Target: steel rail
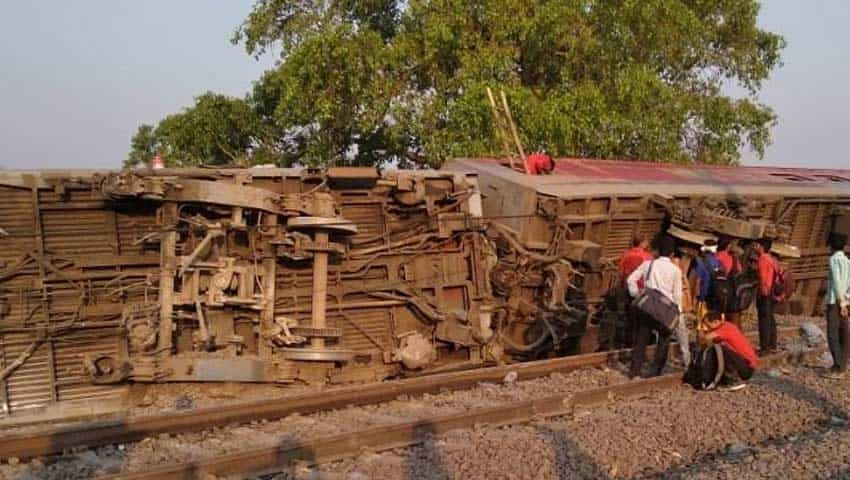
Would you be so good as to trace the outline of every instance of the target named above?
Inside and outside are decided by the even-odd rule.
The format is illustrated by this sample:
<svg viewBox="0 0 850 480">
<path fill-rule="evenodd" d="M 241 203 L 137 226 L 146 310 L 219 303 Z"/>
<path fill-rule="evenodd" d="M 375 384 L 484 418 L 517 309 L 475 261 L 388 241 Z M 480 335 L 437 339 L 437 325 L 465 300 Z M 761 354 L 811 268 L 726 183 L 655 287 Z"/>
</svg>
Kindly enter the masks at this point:
<svg viewBox="0 0 850 480">
<path fill-rule="evenodd" d="M 67 449 L 137 441 L 150 436 L 196 431 L 231 424 L 247 423 L 259 420 L 275 420 L 295 413 L 306 414 L 327 410 L 385 402 L 403 395 L 419 395 L 447 389 L 465 389 L 483 382 L 501 382 L 509 372 L 516 372 L 518 380 L 532 379 L 558 372 L 567 372 L 589 367 L 602 366 L 619 359 L 627 359 L 631 350 L 625 349 L 455 372 L 444 373 L 386 382 L 333 388 L 284 398 L 256 401 L 134 418 L 117 418 L 51 428 L 44 431 L 0 436 L 0 458 L 28 458 L 59 453 Z"/>
<path fill-rule="evenodd" d="M 358 455 L 364 448 L 378 451 L 411 446 L 424 442 L 432 436 L 444 434 L 452 430 L 472 428 L 480 425 L 499 426 L 524 423 L 537 419 L 569 414 L 577 408 L 586 407 L 637 397 L 656 391 L 674 389 L 682 384 L 681 372 L 658 377 L 633 381 L 538 399 L 514 402 L 499 406 L 473 409 L 466 412 L 377 427 L 300 442 L 248 450 L 204 460 L 155 467 L 145 471 L 106 476 L 102 479 L 173 479 L 177 480 L 203 478 L 210 475 L 225 476 L 257 475 L 280 471 L 295 462 L 314 464 L 326 463 Z M 786 352 L 762 358 L 760 363 L 765 366 L 801 362 L 821 353 L 825 350 L 821 348 L 802 352 Z"/>
<path fill-rule="evenodd" d="M 472 387 L 482 382 L 501 382 L 509 372 L 516 372 L 518 381 L 542 377 L 557 372 L 569 372 L 583 368 L 604 366 L 619 360 L 628 360 L 631 349 L 621 349 L 538 361 L 421 376 L 413 378 L 361 385 L 339 387 L 282 398 L 247 402 L 139 417 L 114 417 L 59 426 L 0 437 L 0 458 L 29 458 L 61 453 L 66 449 L 132 442 L 165 433 L 172 434 L 196 431 L 233 424 L 242 424 L 260 420 L 276 420 L 295 413 L 306 414 L 352 406 L 360 406 L 390 401 L 402 395 L 418 395 L 446 390 L 458 390 Z M 780 338 L 798 331 L 799 327 L 780 329 Z"/>
</svg>

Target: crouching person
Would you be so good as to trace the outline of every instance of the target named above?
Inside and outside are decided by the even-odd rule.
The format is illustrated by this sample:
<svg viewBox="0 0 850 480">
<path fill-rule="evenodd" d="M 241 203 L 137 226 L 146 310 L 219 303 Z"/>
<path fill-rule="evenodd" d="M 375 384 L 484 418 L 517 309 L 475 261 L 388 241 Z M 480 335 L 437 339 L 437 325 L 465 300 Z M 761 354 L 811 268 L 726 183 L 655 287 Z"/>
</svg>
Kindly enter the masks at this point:
<svg viewBox="0 0 850 480">
<path fill-rule="evenodd" d="M 699 388 L 710 389 L 716 386 L 730 390 L 738 390 L 746 387 L 746 383 L 752 376 L 758 365 L 758 358 L 752 346 L 747 338 L 736 325 L 728 321 L 724 321 L 721 315 L 713 312 L 708 315 L 705 320 L 706 331 L 702 335 L 702 341 L 705 347 L 700 353 L 688 373 L 692 377 L 685 379 Z"/>
</svg>

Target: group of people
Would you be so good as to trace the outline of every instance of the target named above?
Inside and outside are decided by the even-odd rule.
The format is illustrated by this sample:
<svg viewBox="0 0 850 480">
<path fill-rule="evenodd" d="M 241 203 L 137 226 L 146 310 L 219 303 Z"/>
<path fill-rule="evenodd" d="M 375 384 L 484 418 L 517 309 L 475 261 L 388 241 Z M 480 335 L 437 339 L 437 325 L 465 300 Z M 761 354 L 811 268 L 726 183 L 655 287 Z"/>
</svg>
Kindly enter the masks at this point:
<svg viewBox="0 0 850 480">
<path fill-rule="evenodd" d="M 655 333 L 658 339 L 651 375 L 660 375 L 666 364 L 670 341 L 675 338 L 681 351 L 683 364 L 704 372 L 695 374 L 703 388 L 720 387 L 735 390 L 745 387 L 758 365 L 758 356 L 740 327 L 740 313 L 755 302 L 758 315 L 758 330 L 761 356 L 777 351 L 777 329 L 774 311 L 776 304 L 785 301 L 793 281 L 782 269 L 771 253 L 771 240 L 764 239 L 741 245 L 745 255 L 735 255 L 731 238 L 708 239 L 700 247 L 700 254 L 690 261 L 679 251 L 675 238 L 665 235 L 656 239 L 655 254 L 651 253 L 649 238 L 639 234 L 634 237 L 631 248 L 624 253 L 619 264 L 622 287 L 632 299 L 627 315 L 636 332 L 629 374 L 632 378 L 642 375 L 648 345 Z M 830 258 L 826 302 L 828 340 L 835 364 L 827 375 L 834 378 L 844 375 L 850 354 L 850 262 L 844 253 L 847 240 L 845 235 L 834 234 L 829 238 L 832 254 Z M 697 348 L 692 358 L 687 323 L 682 313 L 687 310 L 693 310 L 696 316 Z M 723 365 L 722 371 L 717 371 L 717 365 Z"/>
</svg>

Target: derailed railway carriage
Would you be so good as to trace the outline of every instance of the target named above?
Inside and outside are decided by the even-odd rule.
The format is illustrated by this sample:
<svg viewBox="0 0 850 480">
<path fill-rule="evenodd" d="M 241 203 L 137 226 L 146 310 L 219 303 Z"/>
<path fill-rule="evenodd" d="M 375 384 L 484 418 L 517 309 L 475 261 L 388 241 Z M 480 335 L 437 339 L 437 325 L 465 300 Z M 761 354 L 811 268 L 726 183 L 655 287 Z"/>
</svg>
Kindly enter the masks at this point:
<svg viewBox="0 0 850 480">
<path fill-rule="evenodd" d="M 663 230 L 692 243 L 720 233 L 743 239 L 776 238 L 775 248 L 801 284 L 793 304 L 799 312 L 815 313 L 824 281 L 829 232 L 850 230 L 850 171 L 720 168 L 560 159 L 553 175 L 527 176 L 489 159 L 458 159 L 439 171 L 379 171 L 367 168 L 293 169 L 176 169 L 105 172 L 82 171 L 0 172 L 0 415 L 14 415 L 82 401 L 102 405 L 121 398 L 128 382 L 335 382 L 364 381 L 596 350 L 595 327 L 603 297 L 617 284 L 615 262 L 636 230 L 652 235 Z"/>
<path fill-rule="evenodd" d="M 115 398 L 126 381 L 334 382 L 379 379 L 405 371 L 428 371 L 459 364 L 476 364 L 503 358 L 496 346 L 488 272 L 496 260 L 480 219 L 480 199 L 474 177 L 448 172 L 378 172 L 374 169 L 331 168 L 325 171 L 302 169 L 163 170 L 130 172 L 4 172 L 0 178 L 0 277 L 2 312 L 0 323 L 0 408 L 8 414 L 63 401 Z"/>
<path fill-rule="evenodd" d="M 517 239 L 530 249 L 545 249 L 556 241 L 581 280 L 581 293 L 592 322 L 583 335 L 583 349 L 596 349 L 597 327 L 611 311 L 604 300 L 619 282 L 617 262 L 635 234 L 641 232 L 650 238 L 665 231 L 676 237 L 695 254 L 705 238 L 725 235 L 744 242 L 761 238 L 774 239 L 773 252 L 797 280 L 796 294 L 782 307 L 794 314 L 818 314 L 822 303 L 829 252 L 827 240 L 831 232 L 850 233 L 850 170 L 841 170 L 679 165 L 654 163 L 577 159 L 558 159 L 551 175 L 531 176 L 512 170 L 498 159 L 456 159 L 445 168 L 477 175 L 482 195 L 484 215 L 516 233 Z"/>
</svg>

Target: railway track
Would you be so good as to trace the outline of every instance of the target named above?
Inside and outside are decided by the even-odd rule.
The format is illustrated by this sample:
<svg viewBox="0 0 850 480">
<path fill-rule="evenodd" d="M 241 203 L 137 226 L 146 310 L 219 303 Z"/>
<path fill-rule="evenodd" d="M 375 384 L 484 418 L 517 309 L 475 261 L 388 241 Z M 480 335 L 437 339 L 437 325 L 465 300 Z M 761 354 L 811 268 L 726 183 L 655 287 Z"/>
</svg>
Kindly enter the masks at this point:
<svg viewBox="0 0 850 480">
<path fill-rule="evenodd" d="M 403 395 L 419 395 L 449 389 L 469 388 L 481 382 L 501 382 L 509 372 L 516 372 L 518 380 L 526 380 L 545 376 L 555 372 L 567 372 L 583 368 L 603 366 L 620 359 L 627 359 L 631 350 L 625 349 L 458 372 L 446 373 L 388 382 L 329 389 L 285 398 L 241 403 L 145 417 L 97 421 L 52 428 L 43 431 L 0 437 L 0 458 L 16 457 L 29 458 L 59 453 L 67 449 L 137 441 L 149 436 L 195 431 L 232 424 L 248 423 L 253 421 L 279 419 L 295 413 L 307 414 L 325 410 L 385 402 Z"/>
<path fill-rule="evenodd" d="M 567 395 L 555 395 L 540 399 L 512 402 L 499 406 L 473 409 L 466 412 L 371 428 L 301 442 L 243 451 L 206 460 L 181 463 L 152 468 L 145 471 L 100 477 L 104 479 L 183 479 L 202 478 L 207 475 L 224 476 L 256 475 L 280 471 L 295 462 L 314 464 L 326 463 L 358 455 L 365 449 L 380 451 L 420 444 L 435 435 L 441 435 L 453 430 L 471 428 L 481 425 L 498 426 L 523 423 L 538 419 L 568 414 L 576 409 L 645 395 L 654 391 L 673 389 L 681 385 L 681 373 L 672 373 L 667 375 L 585 390 Z M 823 352 L 823 348 L 804 351 L 790 351 L 761 358 L 761 364 L 767 367 L 790 363 L 798 364 Z"/>
<path fill-rule="evenodd" d="M 198 431 L 228 425 L 249 423 L 260 420 L 275 420 L 294 414 L 308 414 L 327 410 L 385 402 L 403 395 L 413 396 L 442 391 L 470 388 L 482 382 L 501 382 L 510 371 L 517 374 L 516 380 L 527 380 L 546 376 L 556 372 L 564 373 L 584 368 L 605 366 L 619 360 L 628 360 L 630 353 L 629 348 L 553 359 L 439 374 L 381 383 L 334 388 L 285 398 L 240 403 L 158 415 L 89 421 L 53 427 L 42 430 L 0 437 L 0 458 L 16 457 L 23 459 L 57 454 L 72 448 L 89 447 L 138 441 L 150 436 Z M 798 334 L 799 326 L 780 328 L 779 339 L 786 339 Z"/>
</svg>

